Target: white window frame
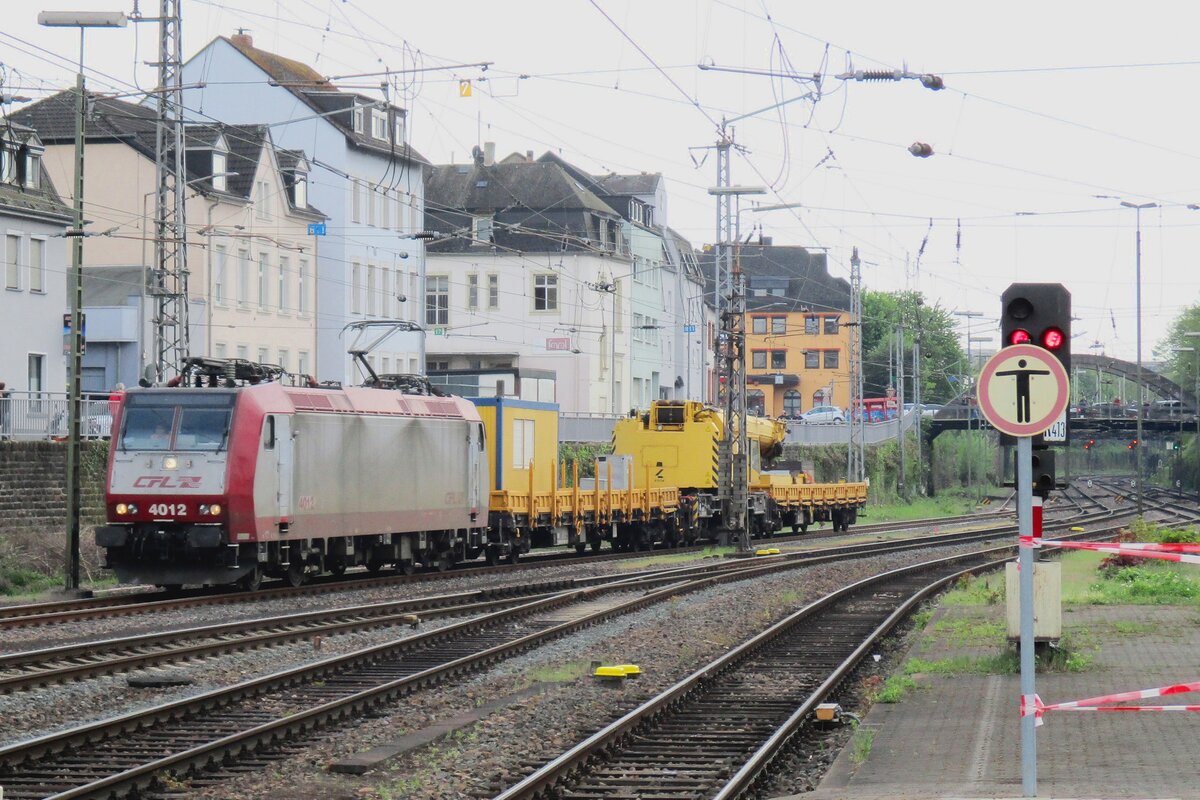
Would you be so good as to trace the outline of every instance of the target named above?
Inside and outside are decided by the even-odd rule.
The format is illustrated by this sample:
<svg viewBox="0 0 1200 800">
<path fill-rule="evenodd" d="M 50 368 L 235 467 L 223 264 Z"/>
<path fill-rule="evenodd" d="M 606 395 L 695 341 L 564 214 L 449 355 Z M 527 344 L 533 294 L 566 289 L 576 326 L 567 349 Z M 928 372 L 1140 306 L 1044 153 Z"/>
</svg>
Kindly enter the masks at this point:
<svg viewBox="0 0 1200 800">
<path fill-rule="evenodd" d="M 47 241 L 45 237 L 37 236 L 30 236 L 28 245 L 29 251 L 28 255 L 29 267 L 28 272 L 29 276 L 28 283 L 31 293 L 46 294 L 46 263 Z M 39 253 L 40 258 L 35 259 L 35 253 Z"/>
<path fill-rule="evenodd" d="M 280 312 L 284 312 L 288 310 L 289 292 L 289 280 L 290 262 L 288 257 L 281 254 L 278 260 L 279 264 L 278 269 L 278 308 Z"/>
<path fill-rule="evenodd" d="M 212 153 L 212 185 L 213 189 L 221 192 L 227 191 L 227 174 L 228 170 L 227 163 L 227 153 L 218 149 L 214 149 Z"/>
<path fill-rule="evenodd" d="M 259 308 L 262 310 L 266 310 L 268 306 L 269 294 L 269 270 L 268 253 L 264 251 L 260 251 L 258 261 L 258 276 Z"/>
<path fill-rule="evenodd" d="M 512 431 L 512 466 L 516 469 L 528 469 L 534 458 L 536 426 L 535 420 L 529 419 L 514 419 Z"/>
<path fill-rule="evenodd" d="M 213 254 L 214 273 L 213 282 L 214 287 L 213 296 L 214 302 L 220 305 L 226 305 L 228 301 L 227 292 L 227 278 L 228 254 L 226 245 L 213 245 Z"/>
<path fill-rule="evenodd" d="M 362 309 L 361 287 L 362 277 L 362 267 L 361 262 L 352 259 L 351 266 L 351 313 L 356 314 L 362 314 Z"/>
<path fill-rule="evenodd" d="M 249 298 L 250 274 L 250 250 L 245 248 L 239 248 L 238 253 L 238 292 L 237 303 L 239 308 L 249 308 Z"/>
<path fill-rule="evenodd" d="M 355 223 L 362 223 L 362 194 L 365 184 L 361 181 L 352 178 L 350 181 L 352 194 L 351 215 L 351 221 Z"/>
<path fill-rule="evenodd" d="M 377 277 L 378 267 L 374 264 L 368 263 L 367 268 L 367 302 L 366 307 L 368 316 L 373 317 L 377 316 L 377 304 L 378 294 Z"/>
<path fill-rule="evenodd" d="M 388 141 L 388 126 L 387 111 L 383 109 L 374 109 L 371 113 L 371 129 L 370 134 L 372 138 L 384 141 Z"/>
<path fill-rule="evenodd" d="M 5 286 L 8 291 L 21 291 L 23 286 L 21 278 L 21 235 L 6 232 L 4 257 L 5 261 Z"/>
<path fill-rule="evenodd" d="M 265 180 L 257 182 L 256 215 L 258 219 L 266 220 L 271 218 L 271 208 L 270 185 L 268 181 Z"/>
<path fill-rule="evenodd" d="M 297 276 L 298 280 L 297 299 L 297 313 L 304 314 L 308 312 L 307 291 L 307 277 L 309 265 L 309 260 L 301 257 L 298 261 L 298 269 Z"/>
<path fill-rule="evenodd" d="M 534 275 L 533 312 L 556 312 L 558 308 L 558 294 L 559 286 L 558 275 L 553 273 L 543 273 Z M 538 308 L 538 294 L 539 288 L 543 293 L 542 301 L 544 308 Z"/>
<path fill-rule="evenodd" d="M 307 208 L 308 204 L 307 194 L 308 178 L 308 173 L 301 171 L 295 171 L 293 181 L 293 201 L 296 208 L 301 209 Z"/>
<path fill-rule="evenodd" d="M 499 286 L 499 273 L 488 273 L 488 309 L 497 309 L 499 306 L 500 291 Z"/>
<path fill-rule="evenodd" d="M 479 273 L 467 273 L 467 300 L 466 307 L 470 310 L 477 310 L 479 306 Z"/>
<path fill-rule="evenodd" d="M 449 276 L 445 274 L 426 276 L 425 309 L 425 321 L 428 326 L 444 326 L 449 324 L 449 307 L 450 303 Z M 433 303 L 431 308 L 431 299 Z"/>
</svg>

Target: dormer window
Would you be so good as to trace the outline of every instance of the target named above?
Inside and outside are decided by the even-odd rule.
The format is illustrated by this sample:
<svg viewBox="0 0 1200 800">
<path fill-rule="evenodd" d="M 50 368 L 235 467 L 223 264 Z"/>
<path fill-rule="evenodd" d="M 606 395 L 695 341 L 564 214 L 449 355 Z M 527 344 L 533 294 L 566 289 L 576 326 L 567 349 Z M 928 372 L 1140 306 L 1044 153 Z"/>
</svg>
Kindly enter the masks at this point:
<svg viewBox="0 0 1200 800">
<path fill-rule="evenodd" d="M 295 163 L 290 165 L 286 164 L 291 158 L 285 159 L 281 153 L 281 160 L 285 161 L 282 171 L 284 178 L 285 189 L 293 207 L 300 209 L 308 208 L 308 200 L 307 195 L 309 166 L 308 162 L 295 151 L 282 151 L 290 157 L 296 157 Z"/>
<path fill-rule="evenodd" d="M 296 208 L 305 208 L 308 206 L 307 197 L 307 173 L 297 171 L 295 175 L 293 186 L 293 203 Z"/>
<path fill-rule="evenodd" d="M 366 110 L 364 106 L 356 103 L 353 110 L 353 129 L 355 133 L 366 134 L 365 116 Z"/>
<path fill-rule="evenodd" d="M 26 188 L 33 189 L 38 189 L 40 185 L 41 160 L 40 153 L 30 148 L 26 147 L 24 150 L 24 167 L 23 184 Z"/>
<path fill-rule="evenodd" d="M 387 112 L 381 109 L 377 109 L 372 112 L 371 118 L 372 122 L 372 129 L 371 134 L 373 138 L 386 141 L 388 137 L 388 125 Z"/>
<path fill-rule="evenodd" d="M 0 143 L 0 182 L 11 184 L 17 182 L 17 173 L 18 151 L 15 141 L 6 140 Z"/>
<path fill-rule="evenodd" d="M 219 191 L 227 191 L 228 163 L 228 155 L 223 136 L 219 137 L 213 148 L 211 165 L 212 185 L 213 189 Z"/>
</svg>

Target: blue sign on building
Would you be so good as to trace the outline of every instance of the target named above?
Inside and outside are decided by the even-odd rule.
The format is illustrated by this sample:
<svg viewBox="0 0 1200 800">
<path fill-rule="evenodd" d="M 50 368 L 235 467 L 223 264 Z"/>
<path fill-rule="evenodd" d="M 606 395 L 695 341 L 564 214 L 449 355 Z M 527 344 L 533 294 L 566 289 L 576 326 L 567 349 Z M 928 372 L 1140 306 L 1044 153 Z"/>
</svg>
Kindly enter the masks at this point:
<svg viewBox="0 0 1200 800">
<path fill-rule="evenodd" d="M 684 326 L 684 333 L 696 333 L 696 325 L 689 324 Z"/>
<path fill-rule="evenodd" d="M 326 236 L 326 224 L 322 222 L 320 223 L 309 223 L 307 227 L 309 235 L 318 236 Z"/>
</svg>

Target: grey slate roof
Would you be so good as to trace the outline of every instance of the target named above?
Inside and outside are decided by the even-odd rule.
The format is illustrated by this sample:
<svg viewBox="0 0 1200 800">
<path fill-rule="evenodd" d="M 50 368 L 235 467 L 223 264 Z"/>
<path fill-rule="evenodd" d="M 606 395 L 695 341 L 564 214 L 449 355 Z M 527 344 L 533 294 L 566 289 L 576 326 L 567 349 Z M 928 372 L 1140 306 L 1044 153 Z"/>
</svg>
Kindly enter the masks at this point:
<svg viewBox="0 0 1200 800">
<path fill-rule="evenodd" d="M 127 305 L 128 296 L 143 294 L 150 278 L 151 271 L 141 266 L 124 266 L 120 267 L 86 267 L 83 271 L 83 289 L 84 305 L 90 307 Z"/>
<path fill-rule="evenodd" d="M 318 114 L 345 108 L 348 113 L 324 117 L 344 134 L 348 142 L 367 150 L 424 165 L 431 163 L 407 144 L 394 148 L 387 142 L 382 142 L 354 131 L 350 108 L 356 95 L 344 92 L 308 65 L 258 48 L 231 37 L 217 37 L 226 42 L 258 67 L 276 83 L 289 91 Z M 371 98 L 364 98 L 368 102 L 376 102 Z"/>
<path fill-rule="evenodd" d="M 21 217 L 34 217 L 54 222 L 69 223 L 73 217 L 73 211 L 61 199 L 42 163 L 37 188 L 0 182 L 0 213 Z M 7 137 L 23 143 L 32 140 L 35 146 L 40 138 L 34 129 L 8 120 L 1 120 L 0 126 Z"/>
<path fill-rule="evenodd" d="M 209 173 L 191 158 L 185 157 L 186 178 L 193 187 L 206 194 L 249 201 L 260 156 L 265 146 L 271 145 L 268 126 L 262 125 L 188 124 L 185 130 L 185 149 L 210 146 L 222 135 L 228 148 L 226 171 L 239 173 L 226 177 L 226 191 L 214 190 L 211 180 L 203 177 Z M 90 94 L 85 129 L 86 143 L 123 142 L 153 162 L 156 149 L 156 111 L 140 105 Z M 61 145 L 74 142 L 76 113 L 74 92 L 63 91 L 25 107 L 12 116 L 46 134 L 41 137 L 44 143 Z M 320 211 L 311 206 L 296 211 L 310 215 L 323 216 Z"/>
<path fill-rule="evenodd" d="M 646 173 L 622 175 L 623 174 L 597 175 L 593 177 L 606 194 L 619 196 L 642 195 L 654 195 L 662 178 L 662 173 Z"/>
<path fill-rule="evenodd" d="M 800 246 L 751 245 L 740 246 L 740 265 L 747 279 L 747 311 L 776 303 L 788 303 L 793 311 L 805 308 L 815 311 L 848 311 L 850 307 L 850 286 L 847 280 L 828 274 L 826 253 L 812 253 Z M 713 289 L 714 251 L 710 250 L 700 255 L 700 264 L 704 273 L 707 288 L 706 295 L 711 296 Z M 763 288 L 777 286 L 784 289 L 784 296 L 753 296 L 756 282 Z"/>
</svg>

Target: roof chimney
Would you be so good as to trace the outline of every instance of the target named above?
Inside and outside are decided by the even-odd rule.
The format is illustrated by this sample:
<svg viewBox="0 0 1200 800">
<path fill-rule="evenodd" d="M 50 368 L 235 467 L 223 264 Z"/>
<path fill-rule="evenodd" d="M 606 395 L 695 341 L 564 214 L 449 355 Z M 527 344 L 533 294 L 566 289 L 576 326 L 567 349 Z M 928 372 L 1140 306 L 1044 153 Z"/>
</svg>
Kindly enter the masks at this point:
<svg viewBox="0 0 1200 800">
<path fill-rule="evenodd" d="M 484 153 L 477 145 L 472 147 L 472 158 L 476 168 L 484 166 Z"/>
<path fill-rule="evenodd" d="M 534 161 L 534 150 L 526 150 L 526 156 L 527 160 L 531 162 Z"/>
<path fill-rule="evenodd" d="M 249 29 L 242 28 L 238 28 L 236 34 L 230 38 L 234 45 L 241 47 L 252 48 L 253 46 L 253 40 L 249 33 Z"/>
<path fill-rule="evenodd" d="M 484 142 L 484 165 L 489 167 L 495 164 L 495 142 Z"/>
</svg>

